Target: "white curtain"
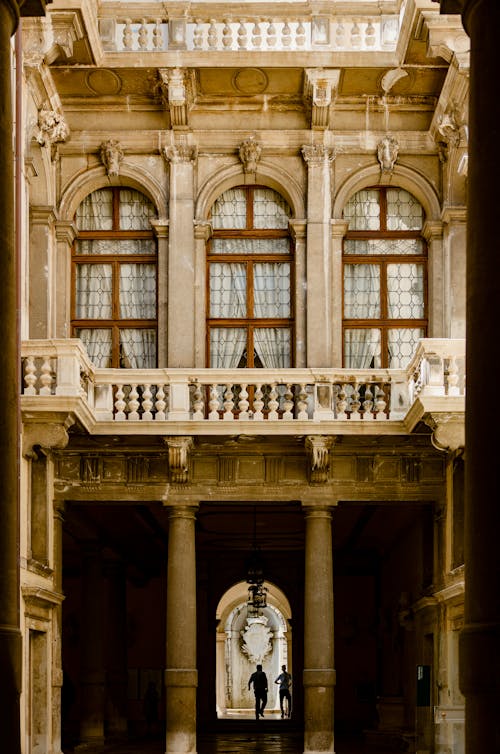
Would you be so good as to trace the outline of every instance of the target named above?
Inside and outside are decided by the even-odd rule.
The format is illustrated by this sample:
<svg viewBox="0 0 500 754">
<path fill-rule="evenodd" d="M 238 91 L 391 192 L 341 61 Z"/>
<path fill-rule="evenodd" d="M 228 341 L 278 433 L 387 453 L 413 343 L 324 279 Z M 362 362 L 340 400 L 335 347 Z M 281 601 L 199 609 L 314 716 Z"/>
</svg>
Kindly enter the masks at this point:
<svg viewBox="0 0 500 754">
<path fill-rule="evenodd" d="M 246 297 L 246 265 L 239 263 L 210 263 L 210 316 L 214 318 L 241 318 L 247 315 Z"/>
<path fill-rule="evenodd" d="M 254 313 L 257 318 L 285 318 L 290 316 L 290 265 L 286 263 L 267 262 L 254 264 Z"/>
<path fill-rule="evenodd" d="M 344 318 L 349 319 L 377 319 L 380 315 L 380 266 L 375 264 L 344 265 Z M 357 369 L 380 365 L 380 330 L 371 328 L 353 328 L 345 331 L 344 340 L 345 366 Z"/>
<path fill-rule="evenodd" d="M 122 264 L 120 266 L 120 317 L 126 319 L 154 319 L 156 315 L 156 269 L 154 265 L 148 264 Z"/>
<path fill-rule="evenodd" d="M 211 368 L 236 368 L 240 362 L 245 350 L 247 343 L 247 332 L 245 328 L 211 328 L 210 333 L 210 364 Z"/>
<path fill-rule="evenodd" d="M 112 230 L 112 191 L 109 189 L 102 189 L 93 192 L 84 199 L 77 209 L 76 216 L 76 223 L 78 230 L 84 230 L 88 231 L 95 230 Z"/>
<path fill-rule="evenodd" d="M 344 333 L 344 357 L 345 367 L 355 369 L 378 368 L 381 366 L 380 349 L 381 337 L 380 330 L 373 328 L 355 328 L 351 329 L 346 329 Z"/>
<path fill-rule="evenodd" d="M 254 348 L 262 363 L 264 368 L 273 368 L 278 369 L 290 367 L 290 330 L 287 328 L 255 328 L 253 332 L 254 336 Z"/>
<path fill-rule="evenodd" d="M 111 356 L 112 338 L 111 329 L 102 329 L 80 328 L 77 333 L 87 351 L 90 359 L 97 368 L 107 368 L 111 366 Z"/>
<path fill-rule="evenodd" d="M 387 270 L 388 304 L 388 314 L 391 319 L 418 319 L 424 317 L 424 278 L 422 265 L 411 263 L 389 264 Z"/>
<path fill-rule="evenodd" d="M 121 349 L 120 358 L 120 366 L 133 369 L 144 368 L 154 368 L 156 365 L 156 334 L 154 330 L 146 329 L 120 329 L 120 345 Z"/>
<path fill-rule="evenodd" d="M 76 268 L 76 319 L 109 319 L 112 315 L 112 266 L 105 264 L 78 264 Z"/>
</svg>

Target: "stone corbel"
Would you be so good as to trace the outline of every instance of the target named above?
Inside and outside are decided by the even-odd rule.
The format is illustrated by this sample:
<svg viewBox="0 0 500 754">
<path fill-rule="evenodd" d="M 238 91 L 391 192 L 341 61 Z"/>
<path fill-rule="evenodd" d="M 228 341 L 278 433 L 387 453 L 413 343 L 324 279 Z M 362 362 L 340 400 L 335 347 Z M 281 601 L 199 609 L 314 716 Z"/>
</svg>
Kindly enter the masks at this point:
<svg viewBox="0 0 500 754">
<path fill-rule="evenodd" d="M 307 436 L 305 440 L 305 448 L 310 461 L 309 476 L 311 483 L 324 483 L 328 481 L 328 476 L 330 461 L 330 450 L 335 442 L 335 438 L 330 436 Z"/>
<path fill-rule="evenodd" d="M 46 55 L 46 62 L 50 65 L 59 59 L 66 60 L 70 59 L 73 55 L 74 43 L 85 36 L 85 30 L 82 21 L 78 12 L 71 10 L 66 11 L 51 11 L 50 19 L 53 35 L 53 39 L 52 44 Z"/>
<path fill-rule="evenodd" d="M 188 127 L 188 120 L 189 112 L 194 102 L 195 88 L 195 73 L 193 69 L 172 68 L 168 69 L 159 69 L 158 74 L 159 80 L 157 86 L 158 91 L 164 106 L 170 113 L 170 123 L 172 129 L 184 129 Z"/>
<path fill-rule="evenodd" d="M 377 158 L 380 164 L 381 174 L 392 173 L 399 154 L 399 143 L 397 139 L 388 134 L 377 144 Z"/>
<path fill-rule="evenodd" d="M 40 109 L 38 113 L 36 140 L 41 146 L 45 146 L 50 149 L 51 160 L 55 160 L 57 153 L 57 144 L 66 141 L 69 137 L 70 131 L 64 116 L 61 112 L 53 109 L 47 104 Z"/>
<path fill-rule="evenodd" d="M 169 467 L 171 482 L 175 484 L 183 484 L 189 482 L 190 460 L 190 452 L 194 445 L 193 437 L 187 436 L 174 437 L 165 437 L 164 440 L 168 448 L 168 453 Z"/>
<path fill-rule="evenodd" d="M 455 57 L 460 69 L 468 71 L 470 63 L 470 39 L 464 29 L 459 17 L 452 18 L 425 11 L 422 13 L 421 36 L 427 36 L 427 55 L 432 58 L 441 57 L 449 63 Z"/>
<path fill-rule="evenodd" d="M 326 130 L 329 126 L 331 108 L 335 100 L 339 82 L 340 74 L 340 69 L 306 69 L 304 83 L 304 99 L 306 103 L 311 109 L 311 129 L 316 130 Z"/>
<path fill-rule="evenodd" d="M 451 453 L 455 453 L 465 447 L 465 427 L 463 415 L 458 415 L 454 413 L 437 412 L 427 414 L 423 419 L 425 424 L 432 430 L 431 440 L 432 444 L 437 450 Z"/>
<path fill-rule="evenodd" d="M 24 457 L 28 459 L 34 457 L 35 453 L 34 448 L 40 447 L 43 452 L 64 449 L 67 445 L 69 441 L 68 429 L 74 424 L 74 418 L 70 415 L 66 415 L 58 422 L 43 421 L 41 422 L 25 422 L 22 431 L 22 452 Z"/>
</svg>

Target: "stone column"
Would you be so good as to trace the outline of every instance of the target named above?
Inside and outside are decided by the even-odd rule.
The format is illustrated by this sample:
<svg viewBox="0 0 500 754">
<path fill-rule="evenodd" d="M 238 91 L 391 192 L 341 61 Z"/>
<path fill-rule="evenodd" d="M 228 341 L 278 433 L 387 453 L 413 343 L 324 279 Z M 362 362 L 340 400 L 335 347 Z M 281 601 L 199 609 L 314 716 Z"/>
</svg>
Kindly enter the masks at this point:
<svg viewBox="0 0 500 754">
<path fill-rule="evenodd" d="M 124 563 L 120 560 L 107 560 L 105 564 L 106 586 L 106 594 L 105 659 L 106 681 L 106 737 L 112 739 L 118 739 L 125 738 L 127 734 L 127 664 L 126 627 L 127 618 L 126 605 L 126 572 Z"/>
<path fill-rule="evenodd" d="M 166 697 L 166 754 L 194 754 L 196 750 L 196 698 L 197 680 L 196 657 L 196 574 L 195 551 L 195 518 L 196 506 L 174 505 L 169 510 L 167 588 L 166 655 L 166 671 L 165 675 Z"/>
<path fill-rule="evenodd" d="M 466 294 L 464 284 L 466 276 L 466 250 L 467 246 L 466 237 L 467 226 L 466 217 L 467 212 L 465 207 L 445 207 L 442 213 L 442 218 L 444 225 L 443 241 L 446 265 L 445 289 L 447 320 L 445 324 L 445 336 L 452 338 L 465 338 L 466 326 Z"/>
<path fill-rule="evenodd" d="M 63 678 L 62 657 L 62 603 L 55 606 L 53 612 L 52 637 L 52 742 L 54 754 L 61 754 L 62 695 Z M 53 569 L 54 591 L 62 597 L 63 591 L 63 528 L 65 508 L 65 502 L 57 500 L 53 505 Z"/>
<path fill-rule="evenodd" d="M 295 362 L 294 366 L 300 368 L 306 366 L 306 316 L 307 306 L 306 283 L 306 237 L 307 225 L 305 220 L 298 219 L 289 221 L 290 230 L 295 246 Z"/>
<path fill-rule="evenodd" d="M 169 335 L 167 349 L 167 367 L 193 367 L 195 358 L 195 252 L 193 183 L 194 165 L 197 154 L 196 148 L 182 142 L 164 149 L 164 156 L 170 163 L 169 241 L 168 292 L 168 313 Z"/>
<path fill-rule="evenodd" d="M 322 145 L 302 146 L 302 153 L 308 167 L 307 210 L 307 245 L 306 264 L 307 286 L 306 348 L 307 367 L 329 367 L 331 362 L 331 346 L 332 324 L 331 299 L 332 284 L 331 277 L 330 243 L 331 235 L 330 231 L 331 209 L 330 164 L 332 157 L 332 150 Z"/>
<path fill-rule="evenodd" d="M 0 128 L 0 142 L 2 146 L 2 157 L 0 161 L 0 246 L 2 278 L 2 292 L 0 298 L 0 320 L 2 324 L 2 347 L 0 351 L 0 393 L 2 397 L 0 413 L 0 457 L 1 461 L 0 476 L 0 620 L 0 675 L 2 687 L 0 710 L 0 731 L 2 751 L 6 754 L 18 754 L 20 750 L 20 725 L 19 696 L 21 689 L 21 645 L 20 622 L 19 557 L 19 439 L 19 365 L 17 307 L 17 276 L 15 232 L 14 185 L 14 165 L 11 145 L 13 132 L 11 70 L 11 36 L 15 31 L 19 12 L 17 3 L 12 0 L 0 0 Z"/>
<path fill-rule="evenodd" d="M 467 381 L 465 437 L 466 441 L 465 479 L 465 623 L 461 638 L 460 665 L 460 685 L 466 699 L 466 752 L 470 754 L 498 751 L 500 736 L 499 694 L 500 690 L 499 650 L 500 644 L 500 601 L 497 596 L 500 577 L 500 549 L 498 545 L 500 526 L 500 477 L 498 473 L 498 449 L 486 430 L 486 412 L 484 404 L 484 392 L 488 377 L 497 374 L 500 367 L 500 350 L 490 340 L 500 314 L 500 288 L 496 272 L 498 265 L 497 199 L 500 168 L 500 141 L 498 134 L 500 119 L 500 99 L 495 94 L 498 88 L 498 31 L 500 27 L 500 4 L 495 0 L 469 0 L 463 4 L 463 22 L 471 41 L 469 120 L 470 133 L 469 150 L 467 255 L 467 340 L 466 359 Z"/>
<path fill-rule="evenodd" d="M 326 506 L 305 507 L 305 522 L 306 526 L 305 543 L 304 654 L 304 754 L 334 752 L 333 718 L 335 673 L 334 666 L 334 627 L 333 594 L 331 508 Z"/>
<path fill-rule="evenodd" d="M 421 231 L 428 244 L 428 256 L 429 262 L 428 279 L 429 283 L 428 298 L 428 310 L 429 328 L 428 337 L 442 338 L 447 336 L 445 326 L 445 302 L 448 295 L 446 288 L 447 277 L 443 249 L 443 223 L 439 221 L 426 220 Z"/>
<path fill-rule="evenodd" d="M 56 308 L 53 314 L 55 332 L 51 337 L 62 338 L 70 337 L 69 323 L 71 318 L 71 249 L 76 233 L 76 225 L 71 221 L 56 221 L 56 258 L 54 274 L 54 290 L 58 292 L 54 299 Z"/>
<path fill-rule="evenodd" d="M 168 247 L 169 229 L 169 221 L 166 219 L 160 219 L 150 221 L 157 239 L 158 279 L 158 341 L 157 345 L 158 361 L 158 367 L 164 367 L 167 365 L 168 323 L 168 287 L 169 251 Z"/>
<path fill-rule="evenodd" d="M 206 333 L 205 323 L 206 319 L 206 276 L 207 272 L 206 257 L 206 244 L 212 233 L 212 226 L 210 222 L 197 220 L 194 227 L 195 239 L 195 306 L 194 319 L 195 357 L 194 366 L 198 368 L 204 368 L 206 365 Z"/>
<path fill-rule="evenodd" d="M 332 301 L 332 366 L 339 369 L 343 364 L 343 339 L 342 330 L 343 310 L 342 306 L 343 296 L 343 267 L 342 263 L 343 245 L 343 240 L 347 232 L 349 224 L 347 221 L 340 219 L 333 219 L 331 222 L 332 246 L 332 277 L 334 288 L 338 292 L 342 291 L 342 295 L 336 295 Z"/>
<path fill-rule="evenodd" d="M 80 742 L 83 746 L 92 745 L 102 745 L 104 741 L 104 710 L 103 627 L 102 556 L 100 542 L 92 540 L 83 543 L 82 562 L 81 666 L 80 673 L 81 682 L 80 699 Z"/>
</svg>

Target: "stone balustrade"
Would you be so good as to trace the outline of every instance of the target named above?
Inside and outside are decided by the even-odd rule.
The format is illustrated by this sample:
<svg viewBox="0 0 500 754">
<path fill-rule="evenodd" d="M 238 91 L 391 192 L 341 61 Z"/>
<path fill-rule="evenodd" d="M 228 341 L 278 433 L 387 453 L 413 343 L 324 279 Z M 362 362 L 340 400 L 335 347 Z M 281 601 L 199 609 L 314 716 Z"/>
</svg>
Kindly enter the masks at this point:
<svg viewBox="0 0 500 754">
<path fill-rule="evenodd" d="M 381 15 L 350 17 L 342 17 L 325 13 L 321 15 L 290 13 L 291 7 L 274 4 L 272 16 L 254 16 L 251 11 L 240 17 L 241 7 L 223 8 L 219 6 L 204 11 L 215 15 L 171 17 L 159 6 L 157 16 L 146 15 L 144 5 L 137 3 L 116 4 L 106 3 L 100 13 L 99 28 L 103 49 L 107 52 L 157 52 L 173 51 L 222 52 L 226 51 L 251 52 L 323 51 L 327 52 L 392 51 L 396 48 L 399 32 L 399 15 Z M 227 14 L 220 17 L 223 10 Z"/>
<path fill-rule="evenodd" d="M 59 410 L 58 399 L 77 399 L 95 424 L 111 422 L 118 428 L 119 424 L 184 423 L 200 423 L 206 427 L 236 422 L 240 425 L 244 422 L 261 423 L 259 431 L 271 423 L 289 424 L 333 422 L 337 423 L 356 422 L 386 424 L 403 420 L 416 400 L 428 396 L 454 397 L 463 396 L 465 379 L 463 371 L 465 346 L 462 340 L 422 339 L 410 365 L 404 370 L 288 369 L 279 370 L 257 369 L 96 369 L 78 339 L 29 341 L 22 344 L 23 377 L 22 404 L 32 410 Z"/>
</svg>

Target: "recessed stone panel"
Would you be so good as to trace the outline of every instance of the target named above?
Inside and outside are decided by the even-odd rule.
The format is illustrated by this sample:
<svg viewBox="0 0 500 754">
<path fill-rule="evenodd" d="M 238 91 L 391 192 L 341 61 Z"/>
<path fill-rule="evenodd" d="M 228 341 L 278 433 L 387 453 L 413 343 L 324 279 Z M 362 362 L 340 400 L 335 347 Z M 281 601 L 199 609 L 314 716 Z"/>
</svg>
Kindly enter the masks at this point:
<svg viewBox="0 0 500 754">
<path fill-rule="evenodd" d="M 399 458 L 389 457 L 381 457 L 379 456 L 374 459 L 373 470 L 374 480 L 399 480 L 401 463 Z"/>
<path fill-rule="evenodd" d="M 195 458 L 193 461 L 193 481 L 206 480 L 210 482 L 216 482 L 218 478 L 217 467 L 217 457 L 205 457 L 201 458 Z"/>
<path fill-rule="evenodd" d="M 265 465 L 264 458 L 260 456 L 244 456 L 239 458 L 238 479 L 244 481 L 257 481 L 261 482 L 265 476 Z"/>
<path fill-rule="evenodd" d="M 343 457 L 334 457 L 332 460 L 330 470 L 330 477 L 333 481 L 338 480 L 350 480 L 354 479 L 356 475 L 355 468 L 355 458 L 348 456 Z"/>
<path fill-rule="evenodd" d="M 422 481 L 441 480 L 444 478 L 444 462 L 440 459 L 422 459 L 421 464 L 421 477 Z"/>
</svg>

